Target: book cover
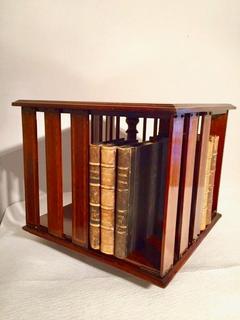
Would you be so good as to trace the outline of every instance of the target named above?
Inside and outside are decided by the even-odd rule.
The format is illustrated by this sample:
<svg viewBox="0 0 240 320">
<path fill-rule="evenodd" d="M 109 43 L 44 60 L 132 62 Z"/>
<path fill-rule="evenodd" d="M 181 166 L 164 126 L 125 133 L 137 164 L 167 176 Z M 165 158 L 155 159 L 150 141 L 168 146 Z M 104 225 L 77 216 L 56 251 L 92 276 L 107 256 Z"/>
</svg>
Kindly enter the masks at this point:
<svg viewBox="0 0 240 320">
<path fill-rule="evenodd" d="M 112 145 L 102 145 L 101 150 L 101 242 L 100 249 L 103 253 L 110 254 L 114 254 L 114 236 L 115 214 L 115 186 L 116 164 L 116 146 Z"/>
<path fill-rule="evenodd" d="M 208 141 L 207 154 L 207 158 L 205 170 L 204 186 L 203 203 L 201 215 L 200 228 L 201 231 L 205 230 L 206 226 L 206 218 L 207 212 L 208 196 L 209 184 L 210 178 L 211 162 L 213 150 L 213 141 L 212 136 L 210 136 Z"/>
<path fill-rule="evenodd" d="M 206 223 L 206 225 L 210 224 L 212 219 L 212 208 L 213 196 L 214 184 L 216 168 L 217 155 L 218 149 L 219 140 L 219 136 L 211 136 L 212 141 L 213 145 L 212 158 L 211 157 L 210 172 L 209 183 L 207 201 Z"/>
<path fill-rule="evenodd" d="M 100 156 L 101 144 L 91 144 L 89 150 L 89 155 L 90 159 L 89 164 L 89 198 L 90 206 L 89 204 L 90 216 L 90 223 L 89 230 L 90 244 L 91 248 L 96 249 L 100 249 L 100 164 L 101 160 Z"/>
</svg>

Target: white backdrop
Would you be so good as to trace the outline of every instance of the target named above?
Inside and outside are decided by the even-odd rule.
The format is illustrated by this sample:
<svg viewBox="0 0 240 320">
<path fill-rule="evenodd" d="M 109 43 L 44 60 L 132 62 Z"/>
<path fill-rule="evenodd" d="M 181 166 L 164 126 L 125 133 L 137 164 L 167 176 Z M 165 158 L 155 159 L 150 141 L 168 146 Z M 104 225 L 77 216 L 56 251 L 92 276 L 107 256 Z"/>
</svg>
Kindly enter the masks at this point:
<svg viewBox="0 0 240 320">
<path fill-rule="evenodd" d="M 0 216 L 8 205 L 23 198 L 22 160 L 21 149 L 21 122 L 19 109 L 9 107 L 12 101 L 20 98 L 29 99 L 43 99 L 160 102 L 212 102 L 240 104 L 240 4 L 239 0 L 168 1 L 150 0 L 146 1 L 136 0 L 109 1 L 103 0 L 81 1 L 15 0 L 0 0 L 0 122 Z M 233 189 L 233 193 L 240 195 L 238 183 L 240 176 L 239 162 L 240 158 L 239 119 L 240 110 L 230 113 L 223 169 L 222 186 Z M 43 121 L 39 127 L 39 136 L 43 136 Z M 44 181 L 41 181 L 41 190 L 45 192 Z M 65 184 L 65 191 L 69 191 L 68 180 Z M 44 142 L 40 148 L 44 152 Z M 225 201 L 223 193 L 220 201 Z"/>
</svg>

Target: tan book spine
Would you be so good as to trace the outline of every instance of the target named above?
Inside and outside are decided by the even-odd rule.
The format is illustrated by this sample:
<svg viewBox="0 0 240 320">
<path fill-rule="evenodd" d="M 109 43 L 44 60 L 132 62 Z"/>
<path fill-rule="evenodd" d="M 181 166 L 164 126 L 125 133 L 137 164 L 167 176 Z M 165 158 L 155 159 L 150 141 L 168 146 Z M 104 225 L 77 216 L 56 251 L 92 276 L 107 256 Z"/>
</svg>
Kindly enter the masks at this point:
<svg viewBox="0 0 240 320">
<path fill-rule="evenodd" d="M 207 205 L 208 201 L 208 197 L 209 181 L 210 177 L 211 163 L 213 148 L 213 140 L 211 135 L 209 138 L 207 152 L 207 159 L 205 172 L 204 187 L 203 205 L 202 209 L 201 218 L 200 230 L 202 231 L 205 230 L 206 226 Z"/>
<path fill-rule="evenodd" d="M 103 145 L 101 148 L 101 244 L 100 249 L 103 253 L 110 254 L 114 254 L 114 236 L 115 214 L 115 183 L 116 171 L 116 146 L 111 146 Z"/>
<path fill-rule="evenodd" d="M 206 225 L 210 224 L 212 219 L 212 208 L 213 196 L 214 184 L 216 168 L 217 155 L 219 140 L 219 136 L 213 136 L 213 149 L 211 162 L 210 175 L 209 184 L 208 195 L 207 208 L 206 221 Z"/>
<path fill-rule="evenodd" d="M 128 224 L 129 204 L 130 181 L 131 169 L 131 157 L 133 149 L 130 147 L 121 148 L 121 146 L 118 150 L 117 178 L 116 203 L 116 220 L 115 243 L 115 249 L 114 253 L 116 257 L 121 258 L 125 258 L 127 255 Z"/>
<path fill-rule="evenodd" d="M 100 249 L 100 220 L 101 216 L 100 209 L 100 154 L 101 146 L 96 144 L 90 144 L 90 151 L 89 174 L 89 191 L 90 213 L 90 225 L 89 229 L 90 233 L 90 244 L 91 248 L 96 249 Z"/>
</svg>

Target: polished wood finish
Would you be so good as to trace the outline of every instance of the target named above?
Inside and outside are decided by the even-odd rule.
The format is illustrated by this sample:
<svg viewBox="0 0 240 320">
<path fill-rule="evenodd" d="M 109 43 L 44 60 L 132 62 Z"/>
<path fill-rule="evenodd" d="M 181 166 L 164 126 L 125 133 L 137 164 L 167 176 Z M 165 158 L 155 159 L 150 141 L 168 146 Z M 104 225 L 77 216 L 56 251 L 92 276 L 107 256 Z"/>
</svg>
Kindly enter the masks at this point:
<svg viewBox="0 0 240 320">
<path fill-rule="evenodd" d="M 62 178 L 62 156 L 61 133 L 61 123 L 60 112 L 53 110 L 45 112 L 45 132 L 46 154 L 46 163 L 47 185 L 47 195 L 48 217 L 48 227 L 49 233 L 55 236 L 62 237 L 63 235 L 63 201 Z"/>
<path fill-rule="evenodd" d="M 228 112 L 226 112 L 226 113 L 212 117 L 211 127 L 210 132 L 211 135 L 218 135 L 219 137 L 218 153 L 217 158 L 216 169 L 214 185 L 213 196 L 213 201 L 212 212 L 214 216 L 218 208 L 217 207 L 218 199 L 220 183 L 223 157 L 224 147 L 225 141 L 225 137 L 227 125 Z"/>
<path fill-rule="evenodd" d="M 198 116 L 195 114 L 191 115 L 185 116 L 184 127 L 184 133 L 182 151 L 180 183 L 178 203 L 177 218 L 176 234 L 175 245 L 175 262 L 179 260 L 181 256 L 188 247 L 189 241 L 189 233 L 190 217 L 191 209 L 192 191 L 193 185 L 194 163 L 195 154 L 197 137 L 198 123 Z"/>
<path fill-rule="evenodd" d="M 211 229 L 216 222 L 220 218 L 220 214 L 216 213 L 219 189 L 228 110 L 233 109 L 233 105 L 221 104 L 159 104 L 137 103 L 84 102 L 17 100 L 13 105 L 22 107 L 23 142 L 26 204 L 26 225 L 25 230 L 75 251 L 103 262 L 160 286 L 165 287 Z M 88 187 L 89 171 L 89 139 L 91 133 L 91 142 L 96 142 L 120 138 L 120 116 L 125 117 L 128 125 L 127 140 L 136 141 L 137 137 L 137 126 L 139 118 L 143 118 L 142 140 L 146 141 L 147 125 L 147 119 L 154 118 L 154 125 L 153 129 L 154 141 L 165 136 L 167 143 L 160 149 L 164 151 L 167 147 L 166 175 L 164 199 L 164 208 L 159 211 L 159 219 L 155 219 L 154 231 L 143 239 L 143 246 L 135 250 L 124 260 L 120 260 L 113 256 L 106 255 L 89 247 L 89 237 L 88 233 L 89 219 L 89 191 Z M 204 171 L 209 133 L 220 136 L 213 201 L 213 219 L 210 225 L 200 233 L 200 216 L 202 204 Z M 72 173 L 72 203 L 63 208 L 61 127 L 61 113 L 67 113 L 71 115 L 71 151 Z M 36 111 L 45 112 L 46 152 L 47 191 L 48 213 L 39 218 L 39 195 L 37 134 Z M 198 124 L 198 118 L 202 118 L 200 140 L 196 143 Z M 91 127 L 88 123 L 91 116 Z"/>
<path fill-rule="evenodd" d="M 106 264 L 113 267 L 128 273 L 138 278 L 142 279 L 160 287 L 165 288 L 173 278 L 179 270 L 186 262 L 199 245 L 219 219 L 221 216 L 220 214 L 216 214 L 213 220 L 201 234 L 198 238 L 184 254 L 181 258 L 169 271 L 164 277 L 160 277 L 159 272 L 153 271 L 143 265 L 132 264 L 131 262 L 125 260 L 119 259 L 115 257 L 110 255 L 106 255 L 97 250 L 87 249 L 74 244 L 70 240 L 66 239 L 61 239 L 51 235 L 47 232 L 47 228 L 41 227 L 41 226 L 37 229 L 30 226 L 24 226 L 23 229 L 28 232 L 67 248 L 72 251 L 77 252 L 82 255 L 88 257 L 93 258 L 101 263 Z"/>
<path fill-rule="evenodd" d="M 160 275 L 164 276 L 172 266 L 174 261 L 174 250 L 175 236 L 177 213 L 178 198 L 179 184 L 180 174 L 181 160 L 181 156 L 183 133 L 184 117 L 175 117 L 170 120 L 169 133 L 169 147 L 168 154 L 167 177 L 167 184 L 166 188 L 164 209 L 162 230 L 161 247 Z"/>
<path fill-rule="evenodd" d="M 120 137 L 120 117 L 118 116 L 116 116 L 116 139 L 119 139 Z"/>
<path fill-rule="evenodd" d="M 153 136 L 156 137 L 158 133 L 158 120 L 156 117 L 154 120 L 153 132 Z"/>
<path fill-rule="evenodd" d="M 89 150 L 89 116 L 87 112 L 79 114 L 71 114 L 71 145 L 72 167 L 72 204 L 73 208 L 72 227 L 73 231 L 72 234 L 72 238 L 73 242 L 87 248 L 88 246 L 88 227 L 89 215 L 88 210 L 89 202 L 88 187 L 89 183 L 88 180 Z"/>
<path fill-rule="evenodd" d="M 26 220 L 26 224 L 29 225 L 35 226 L 39 225 L 39 185 L 38 162 L 38 151 L 37 136 L 37 132 L 36 111 L 31 109 L 26 108 L 22 108 L 22 120 L 23 142 L 24 170 L 25 194 Z"/>
<path fill-rule="evenodd" d="M 171 113 L 175 114 L 178 113 L 201 112 L 209 112 L 224 113 L 226 110 L 235 109 L 235 107 L 229 104 L 167 104 L 145 103 L 127 103 L 105 102 L 83 101 L 59 101 L 37 100 L 18 100 L 12 103 L 13 106 L 18 106 L 29 107 L 37 109 L 49 109 L 49 108 L 61 110 L 67 109 L 78 110 L 83 110 L 99 112 L 103 113 L 103 114 L 108 112 L 117 114 L 118 113 L 124 115 L 127 113 L 135 113 L 141 114 L 147 113 L 147 116 L 150 117 L 159 114 L 167 113 Z"/>
<path fill-rule="evenodd" d="M 205 172 L 207 157 L 207 151 L 210 131 L 211 121 L 211 114 L 204 114 L 202 117 L 201 129 L 200 138 L 197 145 L 195 160 L 194 185 L 192 198 L 191 211 L 190 229 L 189 234 L 189 241 L 190 243 L 197 238 L 200 233 L 200 222 L 203 205 L 204 188 Z"/>
<path fill-rule="evenodd" d="M 146 141 L 146 136 L 147 122 L 147 118 L 143 118 L 143 130 L 142 137 L 142 141 Z"/>
</svg>

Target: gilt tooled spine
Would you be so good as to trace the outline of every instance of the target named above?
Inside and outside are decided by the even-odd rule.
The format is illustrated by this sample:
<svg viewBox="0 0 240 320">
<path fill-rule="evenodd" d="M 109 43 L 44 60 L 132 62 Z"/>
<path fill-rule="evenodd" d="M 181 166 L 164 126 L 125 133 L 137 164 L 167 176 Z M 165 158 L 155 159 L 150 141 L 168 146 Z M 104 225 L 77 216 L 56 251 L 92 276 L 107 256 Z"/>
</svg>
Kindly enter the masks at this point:
<svg viewBox="0 0 240 320">
<path fill-rule="evenodd" d="M 211 161 L 212 157 L 213 143 L 210 135 L 208 142 L 207 157 L 207 159 L 205 171 L 204 188 L 203 205 L 201 215 L 200 229 L 201 231 L 205 230 L 206 226 L 206 222 L 207 208 L 208 197 L 209 181 L 210 177 Z"/>
<path fill-rule="evenodd" d="M 128 231 L 128 220 L 130 212 L 129 213 L 130 190 L 131 186 L 130 179 L 132 173 L 131 166 L 131 161 L 133 150 L 133 148 L 129 147 L 121 148 L 121 146 L 118 150 L 117 178 L 116 203 L 116 219 L 115 242 L 115 253 L 114 251 L 115 256 L 122 259 L 126 257 L 128 253 L 127 251 Z"/>
<path fill-rule="evenodd" d="M 101 218 L 100 205 L 100 152 L 101 146 L 96 144 L 90 144 L 90 152 L 89 175 L 89 184 L 90 184 L 89 188 L 90 192 L 89 191 L 90 209 L 90 244 L 91 248 L 98 250 L 100 249 L 100 222 Z"/>
<path fill-rule="evenodd" d="M 109 254 L 114 254 L 114 236 L 115 214 L 115 195 L 116 159 L 116 146 L 101 146 L 101 242 L 100 249 L 102 253 Z"/>
<path fill-rule="evenodd" d="M 209 182 L 208 197 L 207 206 L 206 221 L 206 225 L 210 224 L 212 219 L 212 212 L 213 194 L 214 184 L 216 168 L 217 155 L 219 139 L 219 136 L 212 136 L 213 142 L 213 149 L 211 162 L 210 175 Z"/>
</svg>

